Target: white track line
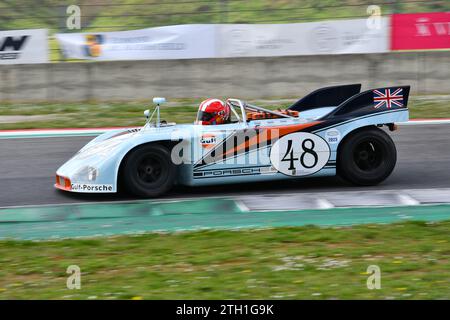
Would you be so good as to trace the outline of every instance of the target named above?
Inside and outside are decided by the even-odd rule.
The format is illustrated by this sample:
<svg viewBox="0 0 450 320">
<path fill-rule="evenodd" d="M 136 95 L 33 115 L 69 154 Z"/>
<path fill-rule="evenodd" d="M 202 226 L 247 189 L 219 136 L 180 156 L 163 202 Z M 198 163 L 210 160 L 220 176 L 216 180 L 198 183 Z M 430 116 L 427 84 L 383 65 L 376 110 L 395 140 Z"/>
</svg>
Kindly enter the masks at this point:
<svg viewBox="0 0 450 320">
<path fill-rule="evenodd" d="M 235 200 L 235 202 L 238 207 L 242 212 L 246 212 L 250 211 L 248 207 L 244 204 L 244 202 L 240 200 Z"/>
<path fill-rule="evenodd" d="M 450 124 L 450 119 L 432 119 L 428 120 L 423 119 L 419 120 L 411 120 L 407 122 L 402 122 L 396 124 L 400 125 L 426 125 L 445 124 Z"/>
<path fill-rule="evenodd" d="M 119 129 L 128 129 L 132 127 L 125 127 L 123 128 L 119 127 L 116 128 L 91 128 L 69 129 L 44 129 L 32 130 L 34 129 L 26 130 L 0 130 L 0 139 L 15 138 L 32 138 L 55 137 L 60 137 L 83 136 L 92 136 L 101 134 L 107 132 L 113 131 Z"/>
<path fill-rule="evenodd" d="M 320 199 L 317 199 L 317 205 L 319 209 L 331 209 L 335 207 L 331 202 L 326 199 L 322 198 L 318 198 Z"/>
<path fill-rule="evenodd" d="M 105 205 L 118 204 L 143 203 L 168 203 L 184 201 L 190 201 L 210 199 L 223 199 L 234 200 L 242 211 L 249 210 L 243 203 L 243 198 L 248 197 L 269 196 L 276 197 L 281 195 L 288 196 L 297 197 L 301 196 L 317 198 L 316 203 L 320 209 L 336 208 L 330 201 L 326 199 L 328 195 L 338 193 L 342 196 L 346 196 L 350 198 L 357 196 L 361 196 L 361 194 L 386 193 L 397 194 L 401 189 L 380 189 L 378 190 L 340 190 L 316 192 L 303 192 L 297 193 L 282 191 L 277 192 L 272 191 L 265 193 L 256 193 L 252 192 L 244 194 L 204 195 L 199 197 L 195 196 L 186 196 L 178 198 L 158 199 L 141 199 L 119 200 L 93 201 L 86 201 L 63 203 L 41 204 L 33 204 L 9 206 L 0 206 L 1 210 L 5 209 L 26 208 L 36 208 L 60 206 L 95 205 L 101 204 Z M 437 202 L 429 203 L 422 203 L 408 194 L 411 192 L 423 192 L 433 190 L 444 190 L 450 192 L 450 188 L 428 188 L 426 189 L 404 189 L 398 196 L 399 203 L 402 205 L 415 205 L 430 206 L 437 205 Z M 439 204 L 446 204 L 450 203 L 447 198 Z M 383 207 L 400 206 L 392 204 L 392 205 L 375 206 L 378 207 Z M 361 206 L 353 206 L 356 208 Z"/>
<path fill-rule="evenodd" d="M 406 205 L 420 205 L 420 202 L 412 197 L 406 194 L 399 194 L 398 197 L 401 203 L 401 204 Z"/>
<path fill-rule="evenodd" d="M 15 138 L 33 138 L 56 137 L 86 136 L 90 136 L 97 135 L 119 129 L 123 128 L 117 127 L 119 128 L 92 128 L 70 129 L 52 129 L 44 130 L 46 129 L 32 130 L 34 129 L 26 130 L 0 130 L 0 139 Z M 427 120 L 425 119 L 415 120 L 414 119 L 407 122 L 396 123 L 401 126 L 414 125 L 425 125 L 446 124 L 450 124 L 450 119 L 433 119 Z M 133 128 L 135 127 L 124 127 L 123 129 Z"/>
</svg>

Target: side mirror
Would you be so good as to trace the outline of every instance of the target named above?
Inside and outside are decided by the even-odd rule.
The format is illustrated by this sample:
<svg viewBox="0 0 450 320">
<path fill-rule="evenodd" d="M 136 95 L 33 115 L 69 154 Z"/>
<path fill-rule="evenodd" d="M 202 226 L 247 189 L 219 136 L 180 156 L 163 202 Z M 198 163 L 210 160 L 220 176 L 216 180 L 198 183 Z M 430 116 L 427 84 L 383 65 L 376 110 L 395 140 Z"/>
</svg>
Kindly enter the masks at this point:
<svg viewBox="0 0 450 320">
<path fill-rule="evenodd" d="M 165 103 L 166 103 L 166 99 L 163 97 L 154 97 L 153 99 L 153 103 L 157 105 L 159 105 Z"/>
<path fill-rule="evenodd" d="M 144 111 L 144 116 L 147 118 L 145 119 L 149 119 L 150 115 L 150 109 L 149 111 L 148 109 Z"/>
</svg>

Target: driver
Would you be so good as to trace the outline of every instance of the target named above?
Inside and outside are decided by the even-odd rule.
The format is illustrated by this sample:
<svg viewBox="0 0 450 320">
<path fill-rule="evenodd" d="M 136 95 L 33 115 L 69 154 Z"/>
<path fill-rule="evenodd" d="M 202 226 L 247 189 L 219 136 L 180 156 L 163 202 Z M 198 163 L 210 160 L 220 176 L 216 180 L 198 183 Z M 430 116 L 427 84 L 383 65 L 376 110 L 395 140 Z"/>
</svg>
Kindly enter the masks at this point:
<svg viewBox="0 0 450 320">
<path fill-rule="evenodd" d="M 197 116 L 196 124 L 206 125 L 210 125 L 223 124 L 230 123 L 230 115 L 231 111 L 229 106 L 222 101 L 218 99 L 214 99 L 210 98 L 210 99 L 205 100 L 200 104 Z"/>
</svg>

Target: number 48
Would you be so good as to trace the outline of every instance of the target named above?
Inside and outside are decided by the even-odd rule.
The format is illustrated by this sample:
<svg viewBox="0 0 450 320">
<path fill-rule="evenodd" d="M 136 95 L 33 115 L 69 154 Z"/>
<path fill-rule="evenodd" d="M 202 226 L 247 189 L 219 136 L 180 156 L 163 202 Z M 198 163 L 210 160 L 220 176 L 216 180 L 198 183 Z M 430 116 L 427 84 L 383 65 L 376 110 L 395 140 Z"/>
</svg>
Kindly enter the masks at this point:
<svg viewBox="0 0 450 320">
<path fill-rule="evenodd" d="M 287 144 L 287 148 L 286 152 L 281 160 L 281 161 L 286 162 L 284 161 L 289 161 L 289 166 L 288 170 L 296 170 L 295 161 L 300 160 L 300 163 L 303 168 L 310 169 L 317 165 L 318 161 L 318 155 L 314 150 L 315 144 L 313 140 L 309 139 L 304 139 L 301 145 L 302 151 L 300 158 L 295 158 L 294 155 L 293 140 L 288 140 Z M 305 156 L 308 154 L 313 157 L 313 163 L 309 165 L 305 163 Z"/>
</svg>

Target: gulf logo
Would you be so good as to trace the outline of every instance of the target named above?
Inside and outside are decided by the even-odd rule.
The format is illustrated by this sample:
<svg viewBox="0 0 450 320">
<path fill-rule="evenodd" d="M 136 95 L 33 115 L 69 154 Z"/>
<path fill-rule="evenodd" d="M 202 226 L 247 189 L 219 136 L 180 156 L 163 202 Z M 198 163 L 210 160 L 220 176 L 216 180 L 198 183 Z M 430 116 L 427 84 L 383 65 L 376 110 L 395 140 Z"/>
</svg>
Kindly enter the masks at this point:
<svg viewBox="0 0 450 320">
<path fill-rule="evenodd" d="M 217 139 L 215 135 L 211 134 L 204 134 L 201 138 L 201 143 L 203 148 L 207 148 L 207 149 L 211 148 L 215 146 L 217 142 Z"/>
</svg>

